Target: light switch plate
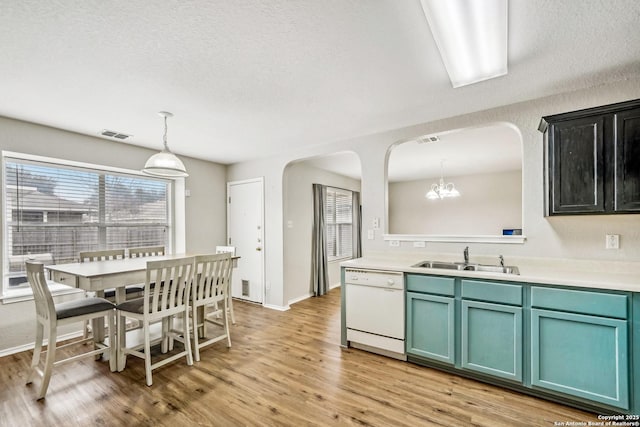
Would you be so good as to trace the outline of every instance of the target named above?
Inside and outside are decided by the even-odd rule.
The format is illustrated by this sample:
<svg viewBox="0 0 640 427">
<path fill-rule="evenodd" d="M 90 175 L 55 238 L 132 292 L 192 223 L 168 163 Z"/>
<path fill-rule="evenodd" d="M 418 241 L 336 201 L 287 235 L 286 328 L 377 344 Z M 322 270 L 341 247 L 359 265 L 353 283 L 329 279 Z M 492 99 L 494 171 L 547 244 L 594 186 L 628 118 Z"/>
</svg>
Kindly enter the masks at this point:
<svg viewBox="0 0 640 427">
<path fill-rule="evenodd" d="M 368 231 L 367 229 L 367 236 L 368 240 L 374 240 L 375 236 L 374 230 L 369 229 Z"/>
<path fill-rule="evenodd" d="M 420 248 L 424 248 L 426 247 L 426 243 L 423 241 L 414 241 L 413 243 L 413 247 Z"/>
<path fill-rule="evenodd" d="M 399 247 L 400 245 L 400 241 L 398 240 L 390 240 L 389 242 L 389 246 L 394 247 Z"/>
<path fill-rule="evenodd" d="M 378 229 L 379 227 L 379 217 L 378 219 L 377 217 L 372 219 L 372 226 L 374 229 Z"/>
</svg>

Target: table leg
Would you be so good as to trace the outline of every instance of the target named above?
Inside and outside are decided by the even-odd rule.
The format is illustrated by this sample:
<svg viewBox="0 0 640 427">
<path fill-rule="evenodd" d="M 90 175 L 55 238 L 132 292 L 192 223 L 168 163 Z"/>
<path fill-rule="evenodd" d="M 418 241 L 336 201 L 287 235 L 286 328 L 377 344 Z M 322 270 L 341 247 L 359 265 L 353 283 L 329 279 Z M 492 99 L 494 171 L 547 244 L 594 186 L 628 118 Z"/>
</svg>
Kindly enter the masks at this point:
<svg viewBox="0 0 640 427">
<path fill-rule="evenodd" d="M 104 342 L 105 338 L 105 330 L 104 323 L 105 323 L 103 318 L 92 319 L 92 330 L 94 342 L 99 343 Z M 95 296 L 103 298 L 104 296 L 104 291 L 98 291 Z M 110 335 L 113 331 L 109 331 Z"/>
<path fill-rule="evenodd" d="M 205 334 L 205 323 L 204 319 L 205 313 L 205 307 L 200 305 L 197 309 L 197 313 L 198 319 L 202 320 L 202 325 L 198 327 L 198 331 L 197 331 L 199 339 L 200 338 L 204 338 Z"/>
<path fill-rule="evenodd" d="M 126 356 L 121 356 L 120 348 L 126 346 L 126 322 L 122 322 L 118 317 L 116 320 L 116 328 L 117 328 L 115 339 L 117 359 L 117 370 L 120 371 L 124 369 L 126 361 Z M 115 289 L 115 297 L 116 305 L 126 301 L 126 290 L 124 286 L 120 286 Z"/>
</svg>

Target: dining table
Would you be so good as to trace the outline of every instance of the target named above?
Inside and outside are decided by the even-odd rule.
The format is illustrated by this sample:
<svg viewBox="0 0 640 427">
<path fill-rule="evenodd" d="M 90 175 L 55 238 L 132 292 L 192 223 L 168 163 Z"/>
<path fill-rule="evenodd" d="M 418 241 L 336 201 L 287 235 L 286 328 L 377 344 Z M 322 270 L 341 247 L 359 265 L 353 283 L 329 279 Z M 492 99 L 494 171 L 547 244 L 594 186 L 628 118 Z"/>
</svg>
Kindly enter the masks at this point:
<svg viewBox="0 0 640 427">
<path fill-rule="evenodd" d="M 119 304 L 126 300 L 126 286 L 144 284 L 146 279 L 147 262 L 152 261 L 170 260 L 194 256 L 198 254 L 168 254 L 156 256 L 128 258 L 114 260 L 83 262 L 78 262 L 61 264 L 47 265 L 51 281 L 95 293 L 99 296 L 103 295 L 106 289 L 115 289 L 115 303 Z M 93 319 L 92 326 L 94 341 L 101 342 L 105 341 L 104 323 L 97 319 Z M 237 267 L 240 256 L 232 256 L 233 268 Z M 119 324 L 117 334 L 125 334 L 125 325 Z"/>
</svg>

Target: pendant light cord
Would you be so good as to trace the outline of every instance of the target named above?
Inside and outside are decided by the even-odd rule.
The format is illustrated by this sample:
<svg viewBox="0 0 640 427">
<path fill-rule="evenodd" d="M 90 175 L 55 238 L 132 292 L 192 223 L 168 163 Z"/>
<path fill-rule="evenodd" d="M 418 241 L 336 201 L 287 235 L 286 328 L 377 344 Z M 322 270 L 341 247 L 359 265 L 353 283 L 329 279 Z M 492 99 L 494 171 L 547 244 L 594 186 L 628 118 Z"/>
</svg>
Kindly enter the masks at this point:
<svg viewBox="0 0 640 427">
<path fill-rule="evenodd" d="M 170 152 L 169 147 L 168 149 L 167 134 L 167 117 L 165 114 L 164 119 L 164 133 L 163 137 L 164 149 L 165 151 Z"/>
</svg>

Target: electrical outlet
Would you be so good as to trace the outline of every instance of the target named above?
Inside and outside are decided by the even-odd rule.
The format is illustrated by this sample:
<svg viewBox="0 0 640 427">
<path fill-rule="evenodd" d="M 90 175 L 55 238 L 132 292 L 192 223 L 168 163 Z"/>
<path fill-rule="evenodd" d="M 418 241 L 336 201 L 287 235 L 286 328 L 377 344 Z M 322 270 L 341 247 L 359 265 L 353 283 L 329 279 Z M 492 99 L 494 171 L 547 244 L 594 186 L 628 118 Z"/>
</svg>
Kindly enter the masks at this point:
<svg viewBox="0 0 640 427">
<path fill-rule="evenodd" d="M 426 243 L 423 241 L 417 241 L 413 242 L 413 247 L 418 248 L 424 248 L 426 247 Z"/>
<path fill-rule="evenodd" d="M 378 229 L 379 227 L 379 218 L 375 217 L 377 218 L 373 218 L 372 222 L 372 226 L 374 229 Z"/>
<path fill-rule="evenodd" d="M 367 236 L 368 240 L 374 240 L 375 238 L 375 234 L 374 230 L 370 229 L 368 230 L 367 231 Z"/>
<path fill-rule="evenodd" d="M 606 243 L 605 245 L 606 249 L 619 249 L 619 241 L 620 235 L 616 234 L 607 234 L 606 237 Z"/>
<path fill-rule="evenodd" d="M 399 247 L 400 245 L 400 241 L 398 240 L 390 240 L 389 242 L 389 246 L 394 247 Z"/>
</svg>

